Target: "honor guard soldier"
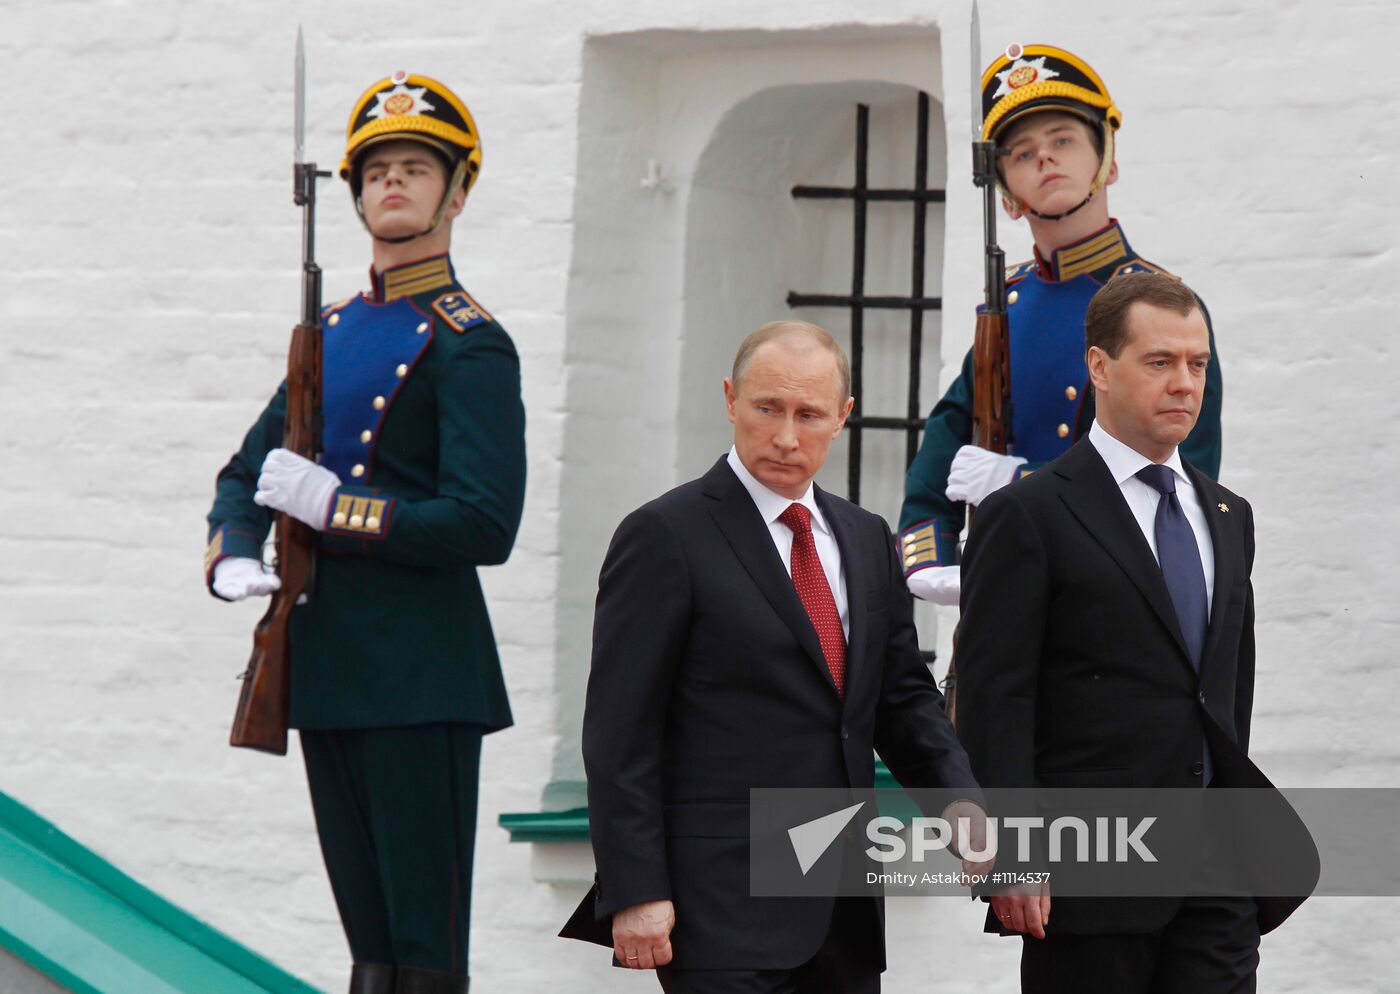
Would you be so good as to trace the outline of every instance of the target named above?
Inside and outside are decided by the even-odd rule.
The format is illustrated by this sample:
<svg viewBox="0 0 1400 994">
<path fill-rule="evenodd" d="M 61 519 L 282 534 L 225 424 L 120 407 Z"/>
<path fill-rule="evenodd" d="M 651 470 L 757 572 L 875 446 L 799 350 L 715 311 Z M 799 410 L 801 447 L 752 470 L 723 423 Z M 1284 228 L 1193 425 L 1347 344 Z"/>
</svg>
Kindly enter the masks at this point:
<svg viewBox="0 0 1400 994">
<path fill-rule="evenodd" d="M 319 533 L 314 592 L 293 614 L 290 725 L 299 730 L 322 851 L 354 960 L 351 994 L 441 994 L 466 992 L 473 859 L 481 736 L 512 724 L 503 675 L 476 568 L 506 561 L 521 518 L 525 480 L 524 417 L 517 352 L 505 331 L 458 282 L 448 255 L 452 228 L 481 169 L 482 151 L 473 117 L 451 89 L 426 77 L 399 72 L 368 87 L 352 109 L 341 171 L 374 248 L 370 290 L 323 309 L 322 458 L 314 463 L 282 449 L 285 382 L 218 477 L 210 523 L 206 579 L 214 596 L 235 601 L 272 592 L 280 581 L 262 565 L 261 547 L 277 510 L 304 522 Z"/>
<path fill-rule="evenodd" d="M 955 605 L 959 600 L 958 538 L 965 520 L 965 507 L 1065 452 L 1093 424 L 1094 407 L 1085 360 L 1085 313 L 1095 292 L 1116 274 L 1164 271 L 1138 255 L 1109 211 L 1106 189 L 1119 178 L 1114 152 L 1121 116 L 1099 74 L 1072 53 L 1049 45 L 1011 46 L 982 75 L 983 140 L 998 143 L 998 180 L 1005 210 L 1013 220 L 1026 218 L 1035 241 L 1034 259 L 1006 268 L 1010 348 L 1011 415 L 1009 454 L 1001 455 L 972 445 L 974 371 L 970 350 L 959 374 L 928 418 L 921 447 L 907 474 L 899 537 L 910 591 L 935 603 Z M 1198 424 L 1181 447 L 1182 456 L 1213 479 L 1218 475 L 1221 451 L 1220 420 L 1222 389 L 1218 362 L 1212 360 Z M 1212 331 L 1211 353 L 1217 355 Z"/>
</svg>

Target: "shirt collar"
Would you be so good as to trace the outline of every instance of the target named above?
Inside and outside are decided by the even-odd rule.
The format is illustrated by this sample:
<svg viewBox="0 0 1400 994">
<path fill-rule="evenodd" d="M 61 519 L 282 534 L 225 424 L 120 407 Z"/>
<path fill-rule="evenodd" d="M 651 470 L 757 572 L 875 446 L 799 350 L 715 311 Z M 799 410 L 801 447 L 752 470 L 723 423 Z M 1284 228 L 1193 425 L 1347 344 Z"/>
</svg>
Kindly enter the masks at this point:
<svg viewBox="0 0 1400 994">
<path fill-rule="evenodd" d="M 403 265 L 392 267 L 379 274 L 371 267 L 370 273 L 375 303 L 385 303 L 404 296 L 410 296 L 455 285 L 455 278 L 448 254 L 443 254 Z"/>
<path fill-rule="evenodd" d="M 756 479 L 742 462 L 735 447 L 731 446 L 727 459 L 729 465 L 746 489 L 766 523 L 771 526 L 792 503 L 800 503 L 811 512 L 813 525 L 825 534 L 832 534 L 815 499 L 814 487 L 810 480 L 805 493 L 796 500 L 778 494 Z"/>
<path fill-rule="evenodd" d="M 1093 273 L 1128 259 L 1135 258 L 1116 219 L 1110 219 L 1110 223 L 1104 228 L 1079 241 L 1061 247 L 1052 252 L 1048 261 L 1036 247 L 1035 256 L 1041 275 L 1046 279 L 1053 281 L 1066 281 L 1087 273 Z"/>
<path fill-rule="evenodd" d="M 1120 486 L 1147 465 L 1151 465 L 1153 461 L 1111 435 L 1095 419 L 1088 434 L 1089 439 L 1106 464 L 1116 483 Z M 1171 455 L 1163 464 L 1172 470 L 1178 486 L 1195 487 L 1185 472 L 1178 449 L 1173 449 Z"/>
</svg>

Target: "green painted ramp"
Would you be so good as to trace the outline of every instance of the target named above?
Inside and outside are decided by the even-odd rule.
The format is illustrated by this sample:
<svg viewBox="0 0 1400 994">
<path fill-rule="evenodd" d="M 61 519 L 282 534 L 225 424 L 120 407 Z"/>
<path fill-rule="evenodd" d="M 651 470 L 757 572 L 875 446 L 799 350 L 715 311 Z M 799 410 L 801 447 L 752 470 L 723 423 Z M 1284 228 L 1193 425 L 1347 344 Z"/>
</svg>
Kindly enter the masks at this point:
<svg viewBox="0 0 1400 994">
<path fill-rule="evenodd" d="M 11 798 L 0 793 L 0 947 L 73 994 L 320 994 L 313 988 L 160 897 Z"/>
</svg>

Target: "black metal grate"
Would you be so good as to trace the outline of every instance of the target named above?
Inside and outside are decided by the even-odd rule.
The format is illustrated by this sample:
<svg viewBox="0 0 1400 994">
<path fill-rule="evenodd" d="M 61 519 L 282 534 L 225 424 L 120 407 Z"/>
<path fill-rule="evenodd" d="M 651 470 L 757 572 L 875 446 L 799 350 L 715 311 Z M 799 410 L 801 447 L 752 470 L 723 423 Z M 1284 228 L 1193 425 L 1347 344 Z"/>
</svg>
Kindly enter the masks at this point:
<svg viewBox="0 0 1400 994">
<path fill-rule="evenodd" d="M 851 359 L 853 410 L 847 423 L 849 432 L 848 499 L 859 504 L 861 475 L 862 432 L 866 429 L 904 430 L 907 434 L 906 466 L 914 459 L 925 420 L 920 402 L 920 374 L 924 311 L 942 309 L 941 297 L 924 297 L 925 241 L 928 204 L 944 202 L 946 191 L 927 187 L 928 143 L 930 106 L 927 93 L 918 93 L 916 164 L 913 189 L 872 189 L 867 185 L 869 106 L 857 104 L 855 178 L 853 187 L 793 186 L 792 195 L 798 199 L 846 199 L 854 202 L 852 286 L 848 295 L 788 293 L 789 307 L 838 307 L 851 309 Z M 864 313 L 866 309 L 908 310 L 910 314 L 909 379 L 906 415 L 902 417 L 864 415 L 863 406 Z M 912 203 L 914 210 L 912 276 L 909 296 L 865 296 L 867 205 L 872 202 Z"/>
</svg>

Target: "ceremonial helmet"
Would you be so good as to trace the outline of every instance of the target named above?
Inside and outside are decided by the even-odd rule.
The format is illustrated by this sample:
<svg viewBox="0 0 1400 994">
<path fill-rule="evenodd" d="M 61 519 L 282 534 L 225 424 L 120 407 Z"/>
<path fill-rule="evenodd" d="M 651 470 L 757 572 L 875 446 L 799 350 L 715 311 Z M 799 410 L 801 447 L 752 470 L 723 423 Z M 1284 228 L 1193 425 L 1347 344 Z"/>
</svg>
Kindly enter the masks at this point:
<svg viewBox="0 0 1400 994">
<path fill-rule="evenodd" d="M 981 81 L 983 121 L 982 140 L 997 142 L 1010 125 L 1033 113 L 1051 110 L 1071 113 L 1081 118 L 1102 136 L 1102 151 L 1100 168 L 1084 201 L 1070 210 L 1057 215 L 1041 215 L 1022 204 L 1009 192 L 998 168 L 998 185 L 1005 197 L 1017 206 L 1047 220 L 1057 220 L 1083 207 L 1103 186 L 1114 162 L 1114 136 L 1123 119 L 1101 78 L 1087 63 L 1068 51 L 1053 46 L 1013 44 L 986 68 Z"/>
<path fill-rule="evenodd" d="M 479 134 L 472 116 L 463 102 L 448 87 L 433 79 L 401 70 L 369 86 L 355 103 L 348 121 L 345 155 L 340 168 L 340 176 L 349 183 L 357 212 L 365 223 L 360 199 L 361 185 L 358 160 L 373 145 L 394 140 L 411 140 L 427 145 L 445 160 L 449 176 L 443 198 L 428 230 L 436 229 L 458 186 L 469 192 L 480 171 L 482 158 Z M 388 241 L 408 241 L 414 235 Z"/>
</svg>

